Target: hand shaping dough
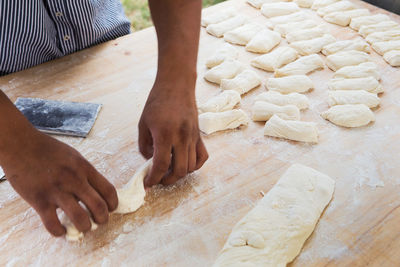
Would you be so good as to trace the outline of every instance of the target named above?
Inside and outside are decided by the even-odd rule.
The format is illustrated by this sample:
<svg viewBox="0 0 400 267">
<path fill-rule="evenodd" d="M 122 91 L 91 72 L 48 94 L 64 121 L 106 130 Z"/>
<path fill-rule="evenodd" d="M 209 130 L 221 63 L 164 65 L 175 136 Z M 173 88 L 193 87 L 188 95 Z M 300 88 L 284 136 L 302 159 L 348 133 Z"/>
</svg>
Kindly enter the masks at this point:
<svg viewBox="0 0 400 267">
<path fill-rule="evenodd" d="M 281 42 L 281 38 L 280 34 L 270 30 L 266 29 L 265 29 L 254 36 L 246 46 L 246 50 L 251 52 L 258 53 L 267 53 L 269 52 Z"/>
<path fill-rule="evenodd" d="M 315 21 L 309 19 L 309 20 L 295 22 L 291 22 L 282 24 L 275 25 L 274 30 L 274 31 L 278 32 L 284 37 L 289 33 L 294 32 L 305 29 L 309 29 L 312 28 L 317 27 L 317 25 Z"/>
<path fill-rule="evenodd" d="M 332 107 L 328 110 L 320 114 L 325 119 L 339 126 L 348 127 L 359 127 L 364 126 L 375 120 L 375 117 L 373 113 L 367 106 L 363 104 L 359 104 L 355 105 L 348 104 L 346 105 L 337 105 Z"/>
<path fill-rule="evenodd" d="M 292 140 L 297 141 L 303 142 L 318 143 L 318 130 L 316 124 L 312 122 L 296 121 L 290 121 L 281 119 L 279 116 L 275 115 L 265 124 L 264 135 Z"/>
<path fill-rule="evenodd" d="M 297 4 L 296 4 L 292 2 L 279 2 L 275 3 L 267 3 L 262 5 L 261 9 L 261 13 L 268 18 L 287 15 L 300 11 L 300 9 Z"/>
<path fill-rule="evenodd" d="M 312 233 L 323 211 L 330 201 L 334 191 L 335 181 L 326 175 L 304 165 L 294 164 L 285 172 L 276 184 L 250 212 L 235 225 L 216 261 L 214 267 L 248 266 L 283 267 L 293 260 L 299 254 L 304 243 Z"/>
<path fill-rule="evenodd" d="M 294 1 L 299 7 L 306 8 L 311 8 L 312 4 L 313 4 L 314 0 L 294 0 Z"/>
<path fill-rule="evenodd" d="M 352 50 L 348 50 L 350 51 L 341 51 L 334 54 L 329 55 L 326 59 L 326 63 L 329 68 L 334 71 L 336 71 L 341 68 L 347 66 L 351 66 L 358 65 L 362 63 L 370 61 L 370 57 L 367 53 L 360 51 Z"/>
<path fill-rule="evenodd" d="M 379 23 L 383 21 L 391 20 L 390 19 L 387 15 L 383 14 L 377 14 L 375 15 L 366 16 L 354 18 L 351 20 L 350 27 L 351 28 L 358 31 L 362 25 L 371 25 Z"/>
<path fill-rule="evenodd" d="M 391 40 L 393 41 L 376 42 L 372 44 L 372 47 L 378 54 L 383 55 L 387 52 L 388 52 L 392 50 L 399 50 L 400 46 L 400 40 Z"/>
<path fill-rule="evenodd" d="M 315 54 L 311 55 L 302 57 L 291 63 L 290 63 L 283 67 L 275 71 L 275 77 L 280 77 L 294 75 L 305 75 L 312 72 L 316 70 L 323 69 L 324 65 L 323 61 L 320 56 L 316 55 L 318 54 Z"/>
<path fill-rule="evenodd" d="M 247 18 L 246 17 L 241 15 L 237 15 L 221 22 L 214 24 L 207 25 L 206 31 L 212 35 L 217 37 L 221 37 L 227 32 L 243 25 L 247 22 Z"/>
<path fill-rule="evenodd" d="M 300 110 L 307 109 L 309 106 L 309 101 L 307 97 L 305 95 L 297 93 L 283 94 L 273 91 L 269 91 L 260 94 L 256 97 L 256 101 L 263 101 L 271 103 L 280 106 L 293 105 L 297 106 Z"/>
<path fill-rule="evenodd" d="M 348 79 L 340 78 L 335 78 L 331 79 L 328 83 L 328 88 L 331 90 L 364 90 L 374 94 L 382 93 L 383 91 L 382 85 L 373 77 L 365 77 L 363 78 L 352 78 Z"/>
<path fill-rule="evenodd" d="M 361 26 L 359 30 L 359 34 L 365 38 L 366 37 L 370 34 L 373 33 L 378 32 L 382 32 L 392 30 L 400 30 L 400 25 L 397 23 L 393 21 L 389 20 L 385 21 L 383 21 L 376 24 L 368 25 Z"/>
<path fill-rule="evenodd" d="M 281 118 L 287 120 L 299 120 L 300 118 L 300 112 L 298 108 L 296 106 L 292 105 L 280 106 L 266 102 L 262 101 L 256 101 L 253 106 L 252 109 L 252 120 L 255 121 L 265 121 L 269 120 L 272 116 L 276 114 L 277 115 Z"/>
<path fill-rule="evenodd" d="M 296 12 L 291 14 L 282 16 L 278 16 L 270 18 L 270 22 L 274 25 L 288 23 L 292 22 L 296 22 L 303 21 L 309 19 L 309 18 L 305 12 Z"/>
<path fill-rule="evenodd" d="M 224 61 L 228 59 L 237 59 L 239 55 L 239 53 L 237 49 L 231 45 L 227 43 L 224 43 L 220 49 L 216 51 L 216 53 L 212 56 L 206 60 L 206 64 L 207 68 L 211 68 L 216 66 L 220 64 Z"/>
<path fill-rule="evenodd" d="M 286 34 L 286 40 L 290 43 L 299 41 L 308 40 L 319 37 L 322 37 L 326 31 L 326 29 L 322 26 L 318 26 L 316 27 L 304 29 L 299 29 L 295 31 L 289 32 L 291 33 Z"/>
<path fill-rule="evenodd" d="M 261 80 L 257 74 L 254 71 L 250 70 L 244 70 L 244 71 L 238 74 L 235 78 L 231 79 L 222 79 L 221 82 L 220 86 L 222 90 L 232 90 L 236 91 L 240 94 L 244 94 L 251 90 L 251 89 L 255 88 L 261 84 Z"/>
<path fill-rule="evenodd" d="M 224 61 L 221 64 L 216 66 L 209 70 L 205 73 L 204 77 L 207 81 L 212 82 L 218 84 L 220 84 L 222 79 L 229 79 L 233 78 L 243 70 L 243 64 L 236 60 L 229 59 Z"/>
<path fill-rule="evenodd" d="M 385 41 L 389 41 L 400 40 L 400 30 L 389 30 L 391 31 L 378 32 L 372 33 L 366 37 L 366 41 L 371 44 L 372 43 Z"/>
<path fill-rule="evenodd" d="M 360 90 L 339 90 L 335 91 L 330 91 L 328 92 L 329 96 L 328 101 L 329 106 L 341 105 L 350 104 L 363 104 L 369 107 L 369 108 L 373 108 L 379 105 L 380 103 L 380 99 L 377 95 L 377 94 L 366 92 L 368 91 Z"/>
<path fill-rule="evenodd" d="M 260 25 L 256 23 L 247 23 L 249 24 L 244 24 L 244 25 L 227 32 L 224 35 L 224 40 L 227 42 L 234 44 L 241 45 L 245 45 L 259 32 L 264 28 Z"/>
<path fill-rule="evenodd" d="M 348 26 L 350 23 L 352 18 L 360 17 L 369 15 L 370 13 L 368 9 L 352 9 L 354 10 L 341 11 L 330 13 L 326 15 L 323 17 L 325 21 L 342 26 Z"/>
<path fill-rule="evenodd" d="M 336 42 L 336 38 L 329 34 L 325 34 L 321 37 L 318 37 L 313 39 L 294 42 L 290 44 L 291 47 L 295 49 L 302 55 L 307 55 L 316 54 L 320 52 L 321 52 L 322 48 L 327 45 Z"/>
<path fill-rule="evenodd" d="M 271 52 L 267 54 L 255 58 L 251 61 L 251 65 L 257 68 L 259 68 L 263 70 L 272 72 L 281 67 L 297 59 L 298 55 L 297 51 L 291 47 L 283 46 L 284 47 L 279 47 L 275 49 Z"/>
<path fill-rule="evenodd" d="M 385 61 L 391 65 L 391 66 L 395 67 L 399 67 L 400 65 L 400 50 L 391 50 L 391 51 L 385 53 L 383 57 Z M 398 48 L 400 49 L 400 47 Z"/>
<path fill-rule="evenodd" d="M 311 8 L 314 10 L 318 10 L 319 9 L 327 6 L 336 2 L 341 1 L 339 0 L 314 0 L 314 1 Z"/>
<path fill-rule="evenodd" d="M 221 22 L 237 15 L 237 11 L 235 9 L 231 8 L 225 10 L 221 12 L 216 12 L 212 14 L 206 15 L 202 15 L 201 25 L 204 27 L 206 27 L 211 24 L 215 24 Z"/>
<path fill-rule="evenodd" d="M 277 78 L 269 78 L 266 83 L 266 87 L 270 90 L 272 91 L 276 91 L 283 94 L 294 93 L 294 92 L 299 93 L 303 93 L 308 91 L 314 88 L 314 85 L 312 81 L 308 76 L 304 75 L 294 75 L 285 77 Z"/>
<path fill-rule="evenodd" d="M 327 6 L 320 8 L 317 10 L 317 14 L 321 16 L 322 17 L 328 14 L 335 12 L 344 11 L 349 10 L 356 9 L 356 6 L 352 3 L 346 0 L 341 1 L 337 2 L 336 2 Z"/>
<path fill-rule="evenodd" d="M 378 71 L 378 67 L 375 63 L 371 62 L 366 62 L 358 65 L 352 66 L 347 66 L 342 68 L 335 72 L 333 78 L 360 78 L 373 77 L 377 80 L 378 80 L 382 79 Z"/>
<path fill-rule="evenodd" d="M 341 40 L 324 46 L 321 52 L 325 55 L 327 56 L 341 51 L 345 51 L 354 50 L 369 53 L 370 51 L 369 45 L 365 42 L 361 40 Z"/>
<path fill-rule="evenodd" d="M 249 121 L 249 118 L 243 110 L 237 109 L 226 111 L 217 113 L 209 112 L 203 113 L 199 115 L 199 129 L 206 134 L 210 134 L 219 131 L 236 128 L 242 125 L 247 125 Z"/>
<path fill-rule="evenodd" d="M 233 90 L 226 90 L 210 99 L 205 103 L 199 106 L 199 113 L 212 112 L 221 112 L 229 110 L 231 110 L 240 102 L 241 98 L 239 93 Z"/>
</svg>

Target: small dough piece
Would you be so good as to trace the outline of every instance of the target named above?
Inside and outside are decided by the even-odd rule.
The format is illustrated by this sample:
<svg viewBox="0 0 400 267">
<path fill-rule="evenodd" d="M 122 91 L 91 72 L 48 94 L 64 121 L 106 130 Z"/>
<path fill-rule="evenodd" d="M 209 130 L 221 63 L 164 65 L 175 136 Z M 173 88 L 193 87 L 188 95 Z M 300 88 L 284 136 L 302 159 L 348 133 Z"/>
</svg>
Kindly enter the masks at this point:
<svg viewBox="0 0 400 267">
<path fill-rule="evenodd" d="M 309 18 L 305 12 L 296 12 L 291 14 L 282 16 L 278 16 L 270 18 L 270 22 L 274 25 L 287 23 L 294 22 L 304 21 L 308 19 L 310 19 Z"/>
<path fill-rule="evenodd" d="M 368 53 L 370 53 L 370 49 L 368 44 L 362 40 L 341 40 L 324 46 L 321 52 L 325 55 L 327 56 L 341 51 L 346 51 L 353 50 L 360 51 Z"/>
<path fill-rule="evenodd" d="M 224 35 L 224 40 L 227 42 L 234 44 L 241 45 L 245 45 L 259 32 L 264 28 L 260 24 L 254 23 L 247 23 L 249 24 L 244 24 L 244 25 L 227 32 Z"/>
<path fill-rule="evenodd" d="M 62 219 L 61 220 L 62 225 L 65 227 L 66 231 L 65 237 L 67 241 L 74 242 L 76 242 L 80 240 L 84 237 L 84 233 L 79 231 L 66 215 L 64 212 Z M 90 217 L 91 228 L 90 231 L 94 231 L 95 230 L 99 227 L 98 226 Z"/>
<path fill-rule="evenodd" d="M 229 110 L 231 110 L 240 102 L 241 98 L 239 93 L 233 90 L 226 90 L 221 93 L 215 96 L 210 99 L 205 103 L 199 106 L 199 113 L 212 112 L 221 112 Z"/>
<path fill-rule="evenodd" d="M 329 106 L 341 105 L 352 104 L 363 104 L 371 108 L 377 107 L 380 103 L 380 99 L 377 95 L 377 94 L 366 92 L 368 91 L 362 90 L 339 90 L 335 91 L 330 91 L 328 92 L 329 96 L 328 101 Z"/>
<path fill-rule="evenodd" d="M 289 105 L 293 105 L 297 106 L 300 110 L 307 109 L 309 106 L 309 101 L 307 97 L 305 95 L 297 93 L 283 94 L 273 91 L 267 91 L 269 92 L 264 92 L 260 94 L 256 97 L 256 101 L 263 101 L 271 103 L 277 105 L 282 106 Z"/>
<path fill-rule="evenodd" d="M 216 113 L 210 112 L 203 113 L 199 115 L 199 129 L 206 134 L 210 134 L 219 131 L 230 129 L 234 129 L 242 125 L 247 125 L 249 121 L 249 118 L 243 110 L 237 109 L 221 112 Z"/>
<path fill-rule="evenodd" d="M 252 210 L 235 225 L 216 261 L 214 267 L 282 267 L 293 261 L 300 252 L 303 245 L 312 233 L 323 211 L 332 198 L 336 182 L 328 176 L 313 169 L 300 164 L 293 164 L 282 176 L 275 185 L 258 203 Z"/>
<path fill-rule="evenodd" d="M 371 62 L 366 62 L 358 65 L 352 66 L 347 66 L 342 68 L 335 72 L 333 78 L 360 78 L 373 77 L 378 80 L 380 80 L 381 76 L 378 71 L 378 67 L 375 63 Z"/>
<path fill-rule="evenodd" d="M 243 25 L 247 22 L 248 19 L 244 16 L 240 15 L 237 15 L 221 22 L 214 24 L 212 24 L 208 25 L 206 29 L 208 33 L 212 35 L 217 37 L 221 37 L 227 32 L 239 27 Z"/>
<path fill-rule="evenodd" d="M 335 78 L 331 79 L 328 83 L 328 88 L 331 90 L 364 90 L 373 93 L 378 94 L 384 92 L 382 85 L 373 77 L 365 77 L 361 78 L 349 78 L 351 79 Z"/>
<path fill-rule="evenodd" d="M 372 33 L 366 37 L 366 41 L 371 44 L 372 43 L 385 41 L 389 41 L 400 40 L 400 30 L 389 30 L 391 31 L 378 32 Z"/>
<path fill-rule="evenodd" d="M 282 47 L 278 47 L 271 52 L 267 54 L 254 58 L 251 62 L 251 65 L 257 68 L 259 68 L 263 70 L 272 72 L 281 67 L 291 62 L 292 62 L 298 58 L 298 52 L 294 49 L 290 47 L 284 46 Z"/>
<path fill-rule="evenodd" d="M 317 12 L 318 15 L 322 17 L 326 15 L 334 12 L 345 11 L 349 10 L 356 9 L 356 7 L 353 3 L 349 2 L 351 1 L 343 0 L 318 9 Z"/>
<path fill-rule="evenodd" d="M 383 55 L 387 52 L 391 51 L 392 50 L 399 50 L 400 46 L 400 40 L 394 40 L 390 41 L 376 42 L 372 44 L 372 47 L 378 54 Z"/>
<path fill-rule="evenodd" d="M 291 75 L 293 76 L 289 76 L 278 78 L 269 78 L 266 83 L 266 88 L 267 86 L 268 90 L 275 91 L 283 94 L 294 93 L 294 92 L 299 93 L 303 93 L 308 91 L 314 88 L 314 85 L 312 81 L 308 76 L 304 75 Z"/>
<path fill-rule="evenodd" d="M 342 26 L 348 26 L 350 23 L 352 18 L 353 18 L 370 15 L 370 13 L 368 9 L 352 9 L 354 10 L 341 11 L 330 13 L 326 15 L 323 17 L 325 21 Z"/>
<path fill-rule="evenodd" d="M 336 2 L 341 1 L 339 0 L 314 0 L 313 4 L 312 5 L 311 9 L 316 10 L 320 9 L 321 8 L 325 7 Z"/>
<path fill-rule="evenodd" d="M 327 56 L 326 61 L 327 66 L 332 70 L 335 71 L 346 66 L 351 66 L 358 65 L 362 63 L 370 61 L 370 57 L 367 53 L 360 51 L 353 50 L 349 50 L 347 51 L 341 51 L 331 55 Z"/>
<path fill-rule="evenodd" d="M 298 41 L 309 40 L 314 38 L 321 37 L 325 34 L 326 30 L 323 26 L 317 26 L 317 27 L 305 29 L 300 29 L 295 31 L 289 32 L 291 33 L 286 34 L 286 40 L 290 43 Z"/>
<path fill-rule="evenodd" d="M 221 48 L 216 51 L 215 54 L 210 57 L 206 60 L 206 64 L 207 68 L 212 68 L 220 64 L 224 61 L 228 59 L 237 59 L 239 55 L 239 51 L 233 46 L 228 43 L 224 43 L 221 47 Z"/>
<path fill-rule="evenodd" d="M 221 82 L 220 86 L 222 90 L 233 90 L 237 92 L 242 95 L 255 88 L 261 84 L 261 80 L 258 75 L 254 71 L 247 69 L 237 75 L 235 78 L 231 79 L 222 79 Z"/>
<path fill-rule="evenodd" d="M 268 3 L 282 2 L 285 1 L 287 2 L 291 0 L 247 0 L 247 3 L 254 7 L 258 9 L 260 9 L 263 4 Z"/>
<path fill-rule="evenodd" d="M 332 107 L 328 110 L 320 114 L 325 119 L 339 126 L 348 127 L 361 127 L 366 125 L 371 122 L 375 121 L 375 117 L 373 113 L 367 106 L 363 104 L 359 104 L 355 105 L 348 104 L 346 105 L 337 105 Z"/>
<path fill-rule="evenodd" d="M 279 116 L 275 115 L 270 118 L 265 125 L 264 130 L 264 135 L 281 138 L 297 141 L 304 142 L 314 143 L 318 143 L 318 130 L 316 124 L 312 122 L 296 121 L 283 120 Z"/>
<path fill-rule="evenodd" d="M 294 42 L 290 44 L 291 47 L 295 49 L 302 55 L 307 55 L 316 54 L 320 52 L 321 52 L 322 48 L 327 45 L 336 42 L 336 38 L 333 36 L 329 34 L 325 34 L 321 37 L 318 37 L 313 39 Z"/>
<path fill-rule="evenodd" d="M 252 109 L 252 120 L 255 121 L 266 121 L 270 119 L 274 114 L 278 115 L 281 118 L 287 120 L 299 120 L 300 118 L 300 112 L 298 108 L 296 106 L 292 105 L 280 106 L 263 101 L 256 101 L 253 106 Z"/>
<path fill-rule="evenodd" d="M 365 25 L 361 26 L 359 30 L 359 34 L 365 38 L 366 37 L 370 34 L 373 33 L 378 32 L 382 32 L 392 30 L 400 30 L 400 25 L 397 23 L 393 21 L 389 20 L 385 21 L 383 21 L 376 24 L 369 25 Z"/>
<path fill-rule="evenodd" d="M 215 24 L 223 21 L 233 17 L 236 15 L 237 15 L 237 11 L 233 8 L 228 8 L 223 11 L 219 12 L 216 12 L 208 15 L 206 14 L 202 14 L 201 25 L 204 27 L 206 27 L 211 24 Z"/>
<path fill-rule="evenodd" d="M 350 23 L 350 28 L 351 28 L 358 31 L 362 25 L 370 25 L 379 23 L 383 21 L 387 21 L 391 19 L 386 15 L 384 14 L 377 14 L 375 15 L 365 16 L 361 17 L 353 18 Z"/>
<path fill-rule="evenodd" d="M 294 0 L 294 1 L 299 7 L 306 8 L 311 8 L 311 7 L 313 4 L 314 0 Z"/>
<path fill-rule="evenodd" d="M 222 79 L 229 79 L 233 78 L 237 75 L 243 70 L 243 66 L 242 63 L 236 60 L 231 59 L 227 59 L 220 64 L 212 68 L 205 73 L 204 77 L 207 81 L 212 82 L 218 84 L 220 84 Z"/>
<path fill-rule="evenodd" d="M 250 52 L 259 53 L 267 53 L 269 52 L 281 42 L 281 38 L 280 34 L 275 32 L 268 29 L 265 29 L 254 36 L 246 46 L 246 50 Z"/>
<path fill-rule="evenodd" d="M 275 73 L 275 77 L 279 77 L 295 75 L 305 75 L 317 70 L 323 69 L 324 67 L 324 63 L 320 56 L 316 54 L 312 54 L 307 56 L 301 57 L 295 61 L 291 63 L 290 63 L 283 67 L 276 70 Z"/>
<path fill-rule="evenodd" d="M 391 51 L 385 53 L 383 57 L 385 61 L 391 65 L 391 66 L 395 67 L 399 67 L 400 65 L 400 50 L 391 50 Z M 400 49 L 400 47 L 398 48 Z"/>
<path fill-rule="evenodd" d="M 270 18 L 278 16 L 282 16 L 287 15 L 300 11 L 300 9 L 297 4 L 296 4 L 292 2 L 278 2 L 276 3 L 267 3 L 262 5 L 261 9 L 261 13 L 268 18 Z"/>
<path fill-rule="evenodd" d="M 289 33 L 298 31 L 300 30 L 313 28 L 318 26 L 316 22 L 312 20 L 308 19 L 309 20 L 302 21 L 292 22 L 281 24 L 275 25 L 274 30 L 274 31 L 278 32 L 284 37 Z"/>
</svg>

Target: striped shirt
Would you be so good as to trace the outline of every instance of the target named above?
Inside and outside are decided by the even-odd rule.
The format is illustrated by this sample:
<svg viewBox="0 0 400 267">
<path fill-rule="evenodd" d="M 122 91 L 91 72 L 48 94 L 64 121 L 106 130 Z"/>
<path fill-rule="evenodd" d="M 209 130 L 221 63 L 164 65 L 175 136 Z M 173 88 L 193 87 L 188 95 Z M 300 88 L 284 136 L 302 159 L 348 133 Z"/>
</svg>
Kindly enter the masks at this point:
<svg viewBox="0 0 400 267">
<path fill-rule="evenodd" d="M 124 14 L 122 6 L 119 0 L 0 0 L 0 76 L 25 69 L 42 63 L 115 38 L 128 34 L 130 30 L 130 24 Z"/>
</svg>

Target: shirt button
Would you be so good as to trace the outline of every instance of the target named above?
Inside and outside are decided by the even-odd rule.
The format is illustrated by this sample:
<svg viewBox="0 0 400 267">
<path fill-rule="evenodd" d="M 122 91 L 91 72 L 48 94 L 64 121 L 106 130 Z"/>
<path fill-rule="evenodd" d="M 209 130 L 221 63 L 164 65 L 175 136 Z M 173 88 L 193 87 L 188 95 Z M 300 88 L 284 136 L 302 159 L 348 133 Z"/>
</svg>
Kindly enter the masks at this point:
<svg viewBox="0 0 400 267">
<path fill-rule="evenodd" d="M 61 17 L 63 14 L 60 12 L 56 12 L 56 17 Z"/>
<path fill-rule="evenodd" d="M 64 37 L 64 41 L 66 41 L 70 40 L 70 36 L 69 35 L 65 35 Z"/>
</svg>

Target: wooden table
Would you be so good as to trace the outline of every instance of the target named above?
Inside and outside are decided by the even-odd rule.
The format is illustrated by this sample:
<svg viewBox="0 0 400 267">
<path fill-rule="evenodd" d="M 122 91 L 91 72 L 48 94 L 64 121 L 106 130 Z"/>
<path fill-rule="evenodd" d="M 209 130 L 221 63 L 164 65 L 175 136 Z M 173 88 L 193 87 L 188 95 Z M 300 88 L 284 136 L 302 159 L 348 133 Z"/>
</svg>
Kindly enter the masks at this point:
<svg viewBox="0 0 400 267">
<path fill-rule="evenodd" d="M 322 119 L 318 113 L 327 109 L 327 81 L 334 73 L 327 69 L 311 74 L 317 88 L 308 94 L 312 107 L 301 115 L 303 120 L 317 122 L 320 132 L 320 142 L 316 146 L 263 137 L 262 124 L 251 123 L 247 128 L 204 136 L 210 157 L 203 168 L 176 185 L 168 188 L 156 187 L 148 193 L 145 206 L 132 215 L 113 215 L 108 224 L 87 235 L 82 243 L 68 243 L 62 238 L 53 238 L 45 230 L 37 214 L 13 191 L 8 182 L 0 183 L 0 264 L 48 266 L 62 265 L 75 266 L 93 265 L 101 266 L 211 266 L 234 224 L 250 210 L 261 197 L 260 190 L 267 192 L 292 163 L 302 163 L 329 175 L 337 181 L 334 197 L 293 266 L 400 266 L 400 260 L 400 193 L 400 122 L 400 70 L 387 65 L 380 56 L 373 53 L 373 60 L 380 66 L 385 90 L 380 108 L 375 110 L 376 122 L 370 126 L 357 129 L 340 128 Z M 0 87 L 13 101 L 18 97 L 37 97 L 52 99 L 102 103 L 103 108 L 95 125 L 88 138 L 58 137 L 63 141 L 76 148 L 112 182 L 119 187 L 126 183 L 135 171 L 144 161 L 138 150 L 137 137 L 137 124 L 156 72 L 156 36 L 153 27 L 27 70 L 0 78 Z M 223 40 L 212 37 L 202 30 L 198 66 L 197 98 L 200 103 L 218 93 L 218 87 L 203 81 L 205 59 L 222 44 Z M 208 9 L 209 13 L 229 6 L 236 6 L 255 21 L 266 22 L 260 12 L 241 1 L 229 1 Z M 340 39 L 358 38 L 355 31 L 326 23 L 334 36 Z M 248 113 L 256 95 L 265 90 L 262 86 L 244 96 L 241 106 Z M 257 56 L 240 49 L 240 61 L 249 64 L 250 59 Z M 390 13 L 356 0 L 359 5 L 368 7 L 372 12 Z M 263 79 L 270 77 L 270 73 L 257 70 Z M 305 10 L 318 20 L 323 21 L 312 10 Z M 400 22 L 399 16 L 390 14 L 393 19 Z"/>
</svg>

